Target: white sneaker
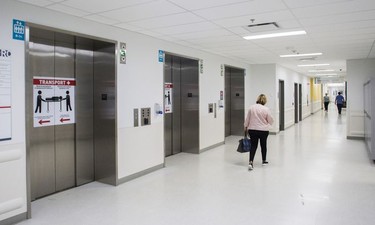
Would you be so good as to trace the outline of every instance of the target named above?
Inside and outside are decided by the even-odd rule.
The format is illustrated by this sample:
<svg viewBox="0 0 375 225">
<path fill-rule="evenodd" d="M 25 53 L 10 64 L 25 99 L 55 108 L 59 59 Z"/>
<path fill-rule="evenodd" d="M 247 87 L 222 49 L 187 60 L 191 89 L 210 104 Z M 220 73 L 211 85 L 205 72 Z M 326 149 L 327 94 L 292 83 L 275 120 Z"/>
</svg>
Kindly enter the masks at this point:
<svg viewBox="0 0 375 225">
<path fill-rule="evenodd" d="M 248 167 L 249 172 L 251 170 L 253 170 L 253 164 L 251 162 Z"/>
<path fill-rule="evenodd" d="M 268 165 L 270 163 L 267 161 L 263 161 L 262 164 L 264 166 Z"/>
</svg>

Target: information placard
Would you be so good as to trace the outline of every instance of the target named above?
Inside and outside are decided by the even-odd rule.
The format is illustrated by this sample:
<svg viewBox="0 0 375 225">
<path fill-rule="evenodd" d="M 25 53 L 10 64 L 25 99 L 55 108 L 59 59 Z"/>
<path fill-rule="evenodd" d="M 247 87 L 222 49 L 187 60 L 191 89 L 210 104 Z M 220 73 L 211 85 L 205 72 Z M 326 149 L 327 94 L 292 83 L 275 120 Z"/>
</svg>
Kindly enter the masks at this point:
<svg viewBox="0 0 375 225">
<path fill-rule="evenodd" d="M 58 125 L 70 124 L 75 123 L 75 88 L 76 82 L 74 78 L 43 77 L 33 77 L 33 90 L 34 122 L 34 127 L 40 127 Z"/>
<path fill-rule="evenodd" d="M 11 101 L 11 69 L 12 65 L 11 60 L 11 52 L 8 50 L 0 49 L 0 122 L 1 126 L 0 133 L 0 141 L 10 140 L 12 135 L 11 136 L 12 131 L 11 122 L 12 117 L 11 112 L 12 112 Z"/>
<path fill-rule="evenodd" d="M 164 89 L 165 93 L 164 109 L 164 113 L 172 113 L 173 109 L 173 104 L 172 100 L 173 92 L 173 84 L 171 83 L 165 83 Z"/>
</svg>

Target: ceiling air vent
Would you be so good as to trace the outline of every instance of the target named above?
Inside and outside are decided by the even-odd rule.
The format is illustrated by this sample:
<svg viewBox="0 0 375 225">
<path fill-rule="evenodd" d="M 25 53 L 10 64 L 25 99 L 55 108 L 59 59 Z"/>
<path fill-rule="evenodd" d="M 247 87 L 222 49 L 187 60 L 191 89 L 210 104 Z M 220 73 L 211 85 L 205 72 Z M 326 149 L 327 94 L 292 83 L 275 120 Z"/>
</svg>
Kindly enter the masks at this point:
<svg viewBox="0 0 375 225">
<path fill-rule="evenodd" d="M 266 23 L 252 24 L 245 26 L 245 29 L 249 31 L 254 33 L 261 32 L 270 31 L 274 31 L 279 29 L 279 25 L 275 22 L 270 22 Z"/>
</svg>

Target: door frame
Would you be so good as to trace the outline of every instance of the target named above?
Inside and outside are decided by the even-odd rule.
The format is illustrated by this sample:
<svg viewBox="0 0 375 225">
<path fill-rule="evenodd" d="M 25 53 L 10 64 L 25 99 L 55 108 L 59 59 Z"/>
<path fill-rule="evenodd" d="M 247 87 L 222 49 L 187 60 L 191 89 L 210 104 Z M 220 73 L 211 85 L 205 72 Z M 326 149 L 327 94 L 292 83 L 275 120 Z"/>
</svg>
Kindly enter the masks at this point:
<svg viewBox="0 0 375 225">
<path fill-rule="evenodd" d="M 279 80 L 279 95 L 278 93 L 279 101 L 279 131 L 281 131 L 285 130 L 285 81 L 280 79 Z"/>
<path fill-rule="evenodd" d="M 234 66 L 225 64 L 223 64 L 224 69 L 223 73 L 224 79 L 224 137 L 227 137 L 226 134 L 227 127 L 226 126 L 227 121 L 227 117 L 226 115 L 228 111 L 226 110 L 231 110 L 231 108 L 228 109 L 227 104 L 228 103 L 226 97 L 227 94 L 225 90 L 226 90 L 226 71 L 228 68 L 233 69 L 237 69 L 243 71 L 244 83 L 244 99 L 243 104 L 244 112 L 245 114 L 245 100 L 246 92 L 245 83 L 246 69 L 239 67 Z M 233 135 L 231 131 L 232 129 L 230 128 L 230 134 L 229 136 Z M 232 124 L 230 120 L 230 126 Z M 231 113 L 231 112 L 232 111 L 228 112 Z M 231 83 L 230 85 L 232 85 Z"/>
<path fill-rule="evenodd" d="M 165 55 L 168 55 L 172 57 L 177 57 L 184 58 L 192 60 L 198 61 L 198 90 L 199 92 L 200 79 L 199 81 L 200 69 L 199 67 L 200 63 L 200 59 L 195 57 L 192 57 L 167 51 L 164 51 L 163 56 L 163 81 L 162 86 L 163 84 L 162 100 L 163 98 L 162 110 L 164 113 L 165 105 L 164 99 L 165 101 L 164 94 L 164 86 L 166 81 L 165 80 L 165 72 L 164 68 L 166 63 L 165 60 Z M 163 136 L 164 150 L 163 149 L 164 155 L 164 160 L 163 164 L 165 165 L 165 159 L 166 157 L 174 155 L 173 152 L 173 146 L 172 149 L 171 155 L 166 156 L 166 148 L 165 144 L 166 136 L 166 132 L 163 132 Z M 199 133 L 200 125 L 200 121 L 198 118 L 198 131 Z M 164 119 L 163 126 L 163 130 L 165 129 L 165 125 L 166 121 Z M 199 101 L 198 104 L 198 115 L 200 112 Z M 199 147 L 199 142 L 200 142 L 198 138 L 198 149 Z M 173 143 L 173 138 L 172 141 Z M 200 150 L 199 148 L 198 151 Z"/>
<path fill-rule="evenodd" d="M 298 110 L 299 106 L 298 108 L 299 101 L 298 98 L 299 100 L 298 95 L 298 83 L 294 83 L 294 123 L 298 123 L 299 122 L 298 113 L 299 115 Z"/>
<path fill-rule="evenodd" d="M 30 37 L 30 28 L 37 28 L 69 35 L 86 38 L 90 39 L 109 43 L 114 44 L 116 50 L 120 44 L 115 40 L 98 37 L 80 33 L 70 31 L 56 28 L 38 24 L 29 22 L 25 22 L 25 76 L 27 80 L 29 76 L 30 77 L 29 57 L 30 49 L 29 51 Z M 26 218 L 29 219 L 31 218 L 31 175 L 30 171 L 31 167 L 30 162 L 30 141 L 28 137 L 28 130 L 26 125 L 25 135 L 26 141 L 26 190 L 26 195 L 27 207 Z M 119 54 L 118 51 L 115 51 L 114 58 L 115 62 L 114 75 L 116 82 L 115 90 L 117 88 L 117 62 L 119 58 Z M 25 115 L 26 123 L 29 123 L 27 116 L 29 107 L 31 103 L 26 101 L 26 95 L 25 100 Z M 116 143 L 115 147 L 115 155 L 118 155 L 117 150 L 118 152 L 117 145 Z M 115 122 L 117 128 L 117 110 L 116 110 Z M 117 171 L 118 166 L 117 164 L 117 160 L 115 161 L 116 171 Z M 117 100 L 117 91 L 115 91 L 115 97 Z M 115 135 L 115 144 L 117 141 L 117 135 Z M 28 85 L 27 81 L 25 79 L 25 86 Z M 116 175 L 116 183 L 119 181 Z M 26 89 L 28 87 L 25 87 L 25 94 L 27 94 Z M 114 107 L 117 108 L 117 106 Z"/>
</svg>

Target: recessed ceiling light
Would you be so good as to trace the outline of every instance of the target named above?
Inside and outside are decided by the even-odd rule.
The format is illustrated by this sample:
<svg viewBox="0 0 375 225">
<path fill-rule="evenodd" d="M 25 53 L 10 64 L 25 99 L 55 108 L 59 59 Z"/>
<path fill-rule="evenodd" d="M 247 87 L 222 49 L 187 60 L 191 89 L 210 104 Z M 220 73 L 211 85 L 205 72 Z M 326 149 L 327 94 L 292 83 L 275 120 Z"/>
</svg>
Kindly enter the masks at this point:
<svg viewBox="0 0 375 225">
<path fill-rule="evenodd" d="M 297 35 L 301 35 L 306 34 L 306 31 L 302 30 L 300 31 L 284 32 L 278 33 L 274 33 L 258 35 L 252 35 L 243 37 L 244 39 L 249 40 L 260 39 L 276 37 L 289 36 Z"/>
<path fill-rule="evenodd" d="M 322 53 L 306 53 L 302 54 L 294 54 L 284 55 L 280 55 L 280 57 L 300 57 L 309 56 L 313 56 L 322 55 Z"/>
<path fill-rule="evenodd" d="M 307 72 L 332 72 L 335 70 L 331 69 L 323 69 L 319 70 L 310 70 Z"/>
<path fill-rule="evenodd" d="M 305 65 L 298 65 L 298 67 L 306 67 L 321 66 L 328 66 L 331 64 L 307 64 Z"/>
</svg>

